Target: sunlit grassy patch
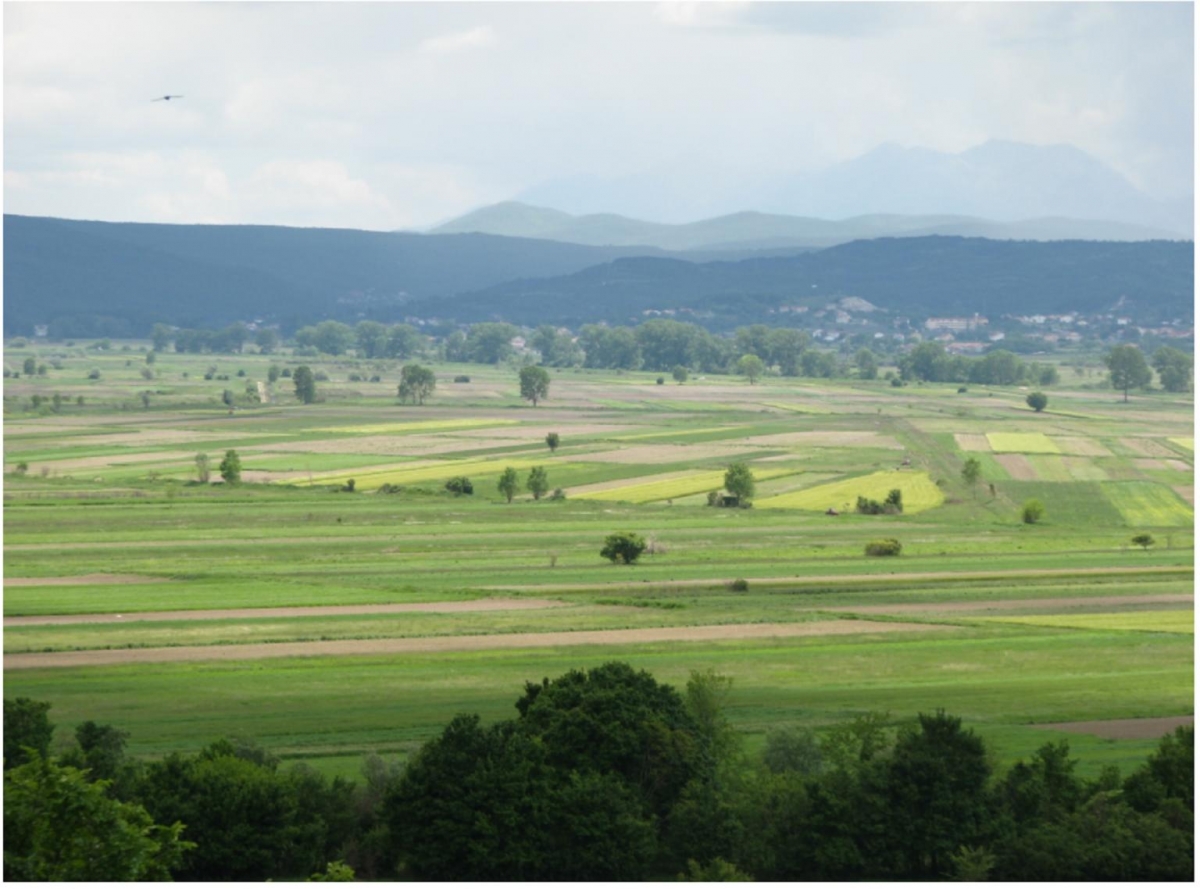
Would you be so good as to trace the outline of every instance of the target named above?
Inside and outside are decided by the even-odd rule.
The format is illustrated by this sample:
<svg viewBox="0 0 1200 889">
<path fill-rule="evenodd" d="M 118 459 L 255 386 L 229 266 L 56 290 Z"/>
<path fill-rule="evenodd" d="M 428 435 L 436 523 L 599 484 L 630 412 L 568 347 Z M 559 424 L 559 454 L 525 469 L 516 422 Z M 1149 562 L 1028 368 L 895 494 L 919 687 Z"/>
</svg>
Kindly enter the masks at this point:
<svg viewBox="0 0 1200 889">
<path fill-rule="evenodd" d="M 514 420 L 474 418 L 463 418 L 459 419 L 431 420 L 376 424 L 326 427 L 318 427 L 311 431 L 317 432 L 355 434 L 403 434 L 415 432 L 443 431 L 491 426 L 515 425 L 518 421 Z"/>
<path fill-rule="evenodd" d="M 1190 526 L 1193 521 L 1193 511 L 1171 489 L 1153 482 L 1131 481 L 1104 485 L 1104 491 L 1129 526 L 1137 527 Z"/>
<path fill-rule="evenodd" d="M 724 485 L 725 469 L 694 473 L 686 476 L 636 484 L 575 495 L 574 499 L 586 499 L 643 503 L 669 499 L 721 489 Z M 763 470 L 756 467 L 753 471 L 756 480 L 762 480 L 797 474 L 800 470 L 784 468 Z"/>
<path fill-rule="evenodd" d="M 858 496 L 883 501 L 891 490 L 897 488 L 901 490 L 905 513 L 916 513 L 939 506 L 945 501 L 942 493 L 925 472 L 884 471 L 776 496 L 757 501 L 755 506 L 763 508 L 791 508 L 823 511 L 831 507 L 840 510 L 852 510 Z"/>
<path fill-rule="evenodd" d="M 1054 454 L 1060 453 L 1060 447 L 1043 433 L 1028 433 L 988 432 L 986 436 L 993 451 L 999 453 Z"/>
<path fill-rule="evenodd" d="M 1194 452 L 1194 437 L 1172 437 L 1167 440 L 1181 447 Z"/>
<path fill-rule="evenodd" d="M 1171 610 L 1167 611 L 1135 611 L 1112 613 L 1039 615 L 983 618 L 989 622 L 1012 623 L 1040 626 L 1062 627 L 1095 630 L 1145 631 L 1190 634 L 1194 634 L 1194 612 L 1190 610 Z"/>
</svg>

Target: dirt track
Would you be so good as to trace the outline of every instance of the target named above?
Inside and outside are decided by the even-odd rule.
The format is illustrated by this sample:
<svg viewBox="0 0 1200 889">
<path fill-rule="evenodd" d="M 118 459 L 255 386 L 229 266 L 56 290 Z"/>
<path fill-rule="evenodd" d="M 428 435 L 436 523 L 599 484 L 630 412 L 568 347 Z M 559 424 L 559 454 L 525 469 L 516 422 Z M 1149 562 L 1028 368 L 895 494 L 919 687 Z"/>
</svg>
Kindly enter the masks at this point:
<svg viewBox="0 0 1200 889">
<path fill-rule="evenodd" d="M 72 586 L 77 585 L 123 585 L 147 583 L 164 583 L 169 582 L 169 578 L 154 577 L 139 575 L 121 575 L 97 573 L 86 575 L 62 577 L 16 578 L 6 578 L 3 583 L 4 587 Z"/>
<path fill-rule="evenodd" d="M 1182 725 L 1190 725 L 1194 723 L 1194 715 L 1118 720 L 1107 720 L 1033 725 L 1032 728 L 1053 730 L 1091 735 L 1112 740 L 1150 739 L 1161 737 Z"/>
<path fill-rule="evenodd" d="M 388 614 L 413 612 L 444 613 L 481 612 L 507 610 L 531 610 L 565 606 L 570 603 L 555 600 L 490 598 L 479 600 L 399 604 L 370 604 L 339 606 L 309 606 L 208 610 L 161 611 L 155 612 L 19 616 L 4 618 L 4 627 L 23 626 L 114 623 L 127 624 L 133 622 L 276 618 L 323 616 Z"/>
<path fill-rule="evenodd" d="M 705 641 L 947 630 L 948 626 L 853 620 L 835 620 L 793 624 L 747 624 L 547 633 L 524 633 L 413 638 L 171 647 L 167 648 L 98 650 L 4 655 L 4 670 L 122 665 L 128 664 L 233 660 L 254 660 L 285 657 L 356 656 L 597 645 Z"/>
<path fill-rule="evenodd" d="M 1002 600 L 974 602 L 910 603 L 886 605 L 852 606 L 842 609 L 821 609 L 850 612 L 860 614 L 894 614 L 1009 611 L 1029 608 L 1048 609 L 1068 608 L 1080 606 L 1119 606 L 1137 604 L 1159 604 L 1194 603 L 1194 595 L 1189 593 L 1136 596 L 1103 596 Z"/>
</svg>

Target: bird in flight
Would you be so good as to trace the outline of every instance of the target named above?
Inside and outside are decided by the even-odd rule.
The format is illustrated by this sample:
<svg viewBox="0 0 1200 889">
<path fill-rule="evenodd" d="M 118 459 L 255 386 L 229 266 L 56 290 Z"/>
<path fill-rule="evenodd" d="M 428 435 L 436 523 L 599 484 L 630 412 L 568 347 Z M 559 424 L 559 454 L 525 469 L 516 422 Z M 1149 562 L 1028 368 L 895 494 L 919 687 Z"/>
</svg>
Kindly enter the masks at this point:
<svg viewBox="0 0 1200 889">
<path fill-rule="evenodd" d="M 165 95 L 151 100 L 152 102 L 161 101 L 169 101 L 173 99 L 183 98 L 183 95 Z"/>
</svg>

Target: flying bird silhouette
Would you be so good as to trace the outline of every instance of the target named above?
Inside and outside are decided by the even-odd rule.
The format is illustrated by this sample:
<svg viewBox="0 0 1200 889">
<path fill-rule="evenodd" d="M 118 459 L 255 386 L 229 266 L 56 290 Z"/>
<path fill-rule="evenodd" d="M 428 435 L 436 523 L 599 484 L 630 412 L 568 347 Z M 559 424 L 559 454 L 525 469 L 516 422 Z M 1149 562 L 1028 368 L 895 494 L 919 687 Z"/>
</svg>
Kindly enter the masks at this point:
<svg viewBox="0 0 1200 889">
<path fill-rule="evenodd" d="M 161 101 L 169 101 L 173 99 L 183 98 L 183 95 L 165 95 L 151 100 L 152 102 Z"/>
</svg>

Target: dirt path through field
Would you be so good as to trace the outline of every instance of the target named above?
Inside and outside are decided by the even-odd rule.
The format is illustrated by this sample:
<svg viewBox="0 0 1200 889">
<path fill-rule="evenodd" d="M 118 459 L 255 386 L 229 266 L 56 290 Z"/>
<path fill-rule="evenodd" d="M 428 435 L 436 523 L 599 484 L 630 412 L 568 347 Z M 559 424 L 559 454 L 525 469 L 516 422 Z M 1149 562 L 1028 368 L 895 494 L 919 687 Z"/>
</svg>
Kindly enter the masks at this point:
<svg viewBox="0 0 1200 889">
<path fill-rule="evenodd" d="M 4 578 L 3 587 L 73 586 L 78 585 L 120 585 L 169 582 L 169 578 L 143 576 L 144 575 L 124 575 L 98 573 L 85 575 L 60 577 L 16 578 Z"/>
<path fill-rule="evenodd" d="M 1173 731 L 1176 727 L 1194 724 L 1194 715 L 1179 716 L 1074 722 L 1032 725 L 1031 728 L 1093 735 L 1104 739 L 1121 740 L 1154 739 Z"/>
<path fill-rule="evenodd" d="M 686 642 L 950 630 L 949 626 L 855 620 L 835 620 L 792 624 L 741 624 L 689 627 L 668 627 L 616 630 L 448 636 L 414 638 L 166 647 L 162 648 L 97 650 L 4 655 L 4 670 L 94 666 L 220 660 L 254 660 L 285 657 L 354 656 L 559 647 L 583 645 L 619 645 L 666 642 Z"/>
<path fill-rule="evenodd" d="M 826 611 L 833 610 L 859 614 L 895 614 L 1005 611 L 1035 607 L 1053 609 L 1100 605 L 1105 606 L 1119 606 L 1135 604 L 1161 604 L 1194 603 L 1194 594 L 1185 593 L 1181 594 L 1157 594 L 1141 596 L 1103 596 L 1001 600 L 976 602 L 914 603 L 855 606 L 833 609 L 816 609 Z"/>
<path fill-rule="evenodd" d="M 308 606 L 207 610 L 189 610 L 127 613 L 48 615 L 5 617 L 3 623 L 4 627 L 24 626 L 145 622 L 151 621 L 239 620 L 325 616 L 411 613 L 456 613 L 546 609 L 570 605 L 559 600 L 490 598 L 480 600 L 395 604 L 370 604 L 339 606 Z"/>
</svg>

